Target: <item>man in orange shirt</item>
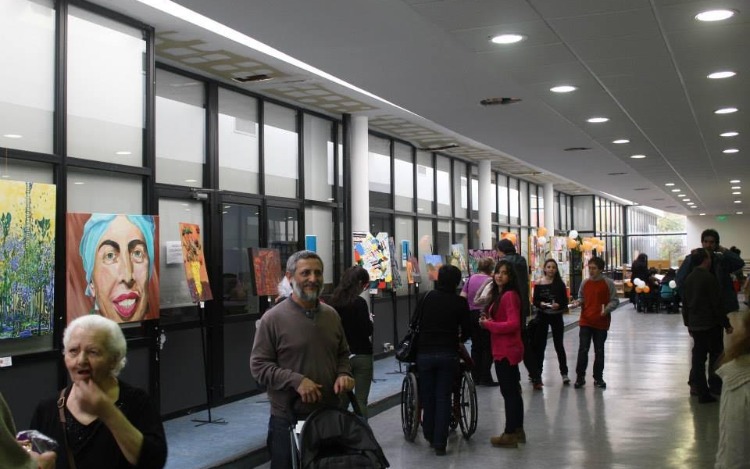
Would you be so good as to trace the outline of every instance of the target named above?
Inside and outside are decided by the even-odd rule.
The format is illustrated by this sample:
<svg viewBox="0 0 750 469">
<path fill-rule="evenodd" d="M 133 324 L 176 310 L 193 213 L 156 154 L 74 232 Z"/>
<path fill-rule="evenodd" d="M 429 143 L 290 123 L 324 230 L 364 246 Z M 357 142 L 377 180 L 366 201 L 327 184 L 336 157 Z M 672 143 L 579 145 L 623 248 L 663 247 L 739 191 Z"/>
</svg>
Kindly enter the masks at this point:
<svg viewBox="0 0 750 469">
<path fill-rule="evenodd" d="M 604 359 L 604 346 L 611 321 L 610 313 L 619 305 L 616 289 L 613 281 L 609 278 L 602 275 L 604 267 L 604 260 L 598 257 L 593 257 L 588 263 L 589 277 L 581 283 L 578 296 L 578 302 L 582 308 L 579 323 L 579 348 L 576 368 L 577 378 L 574 386 L 577 390 L 585 385 L 585 376 L 588 364 L 588 355 L 592 339 L 594 344 L 594 351 L 595 355 L 593 369 L 594 385 L 605 390 L 606 384 L 603 379 Z"/>
</svg>

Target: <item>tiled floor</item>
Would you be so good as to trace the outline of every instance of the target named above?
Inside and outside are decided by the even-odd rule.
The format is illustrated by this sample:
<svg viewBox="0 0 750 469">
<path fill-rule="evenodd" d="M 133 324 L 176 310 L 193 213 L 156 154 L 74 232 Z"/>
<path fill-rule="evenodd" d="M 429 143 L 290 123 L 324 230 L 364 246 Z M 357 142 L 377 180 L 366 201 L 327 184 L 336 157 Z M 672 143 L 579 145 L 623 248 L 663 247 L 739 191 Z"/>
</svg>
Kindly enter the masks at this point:
<svg viewBox="0 0 750 469">
<path fill-rule="evenodd" d="M 711 468 L 713 464 L 718 435 L 718 404 L 702 405 L 688 395 L 687 379 L 691 342 L 679 315 L 636 313 L 630 304 L 623 304 L 614 314 L 612 326 L 606 343 L 605 390 L 594 388 L 590 367 L 587 386 L 578 390 L 562 384 L 557 369 L 557 359 L 550 340 L 547 350 L 543 391 L 534 391 L 528 382 L 522 383 L 528 443 L 517 449 L 498 449 L 490 446 L 489 437 L 502 431 L 504 420 L 503 402 L 498 388 L 477 388 L 480 413 L 477 433 L 468 442 L 455 433 L 450 437 L 447 457 L 436 457 L 420 435 L 413 444 L 403 439 L 398 406 L 370 418 L 370 423 L 393 468 L 424 467 L 439 468 L 472 467 L 649 468 Z M 214 467 L 250 468 L 263 458 L 243 458 L 230 465 L 226 462 L 260 449 L 265 438 L 267 406 L 262 395 L 215 409 L 214 416 L 227 418 L 230 423 L 225 426 L 193 427 L 186 418 L 166 422 L 170 448 L 168 467 L 180 469 Z M 371 395 L 374 402 L 398 395 L 402 375 L 393 359 L 376 362 L 376 381 Z M 565 342 L 572 378 L 578 343 L 577 327 L 565 334 Z M 573 322 L 576 318 L 570 315 L 565 322 Z"/>
</svg>

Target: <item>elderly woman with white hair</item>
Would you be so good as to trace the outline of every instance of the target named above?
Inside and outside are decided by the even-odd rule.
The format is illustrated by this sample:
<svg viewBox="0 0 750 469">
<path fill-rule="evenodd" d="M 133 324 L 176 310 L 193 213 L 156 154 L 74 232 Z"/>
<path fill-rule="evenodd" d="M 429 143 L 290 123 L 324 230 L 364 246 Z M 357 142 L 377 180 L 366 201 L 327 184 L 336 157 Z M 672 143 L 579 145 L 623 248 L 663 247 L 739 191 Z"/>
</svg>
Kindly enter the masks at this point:
<svg viewBox="0 0 750 469">
<path fill-rule="evenodd" d="M 167 451 L 166 439 L 159 414 L 146 393 L 119 380 L 118 376 L 126 361 L 127 344 L 119 324 L 99 315 L 87 315 L 73 320 L 65 330 L 63 340 L 65 365 L 69 373 L 71 384 L 60 392 L 59 396 L 41 402 L 32 417 L 31 427 L 57 440 L 60 444 L 56 467 L 65 469 L 122 468 L 156 469 L 165 466 Z"/>
</svg>

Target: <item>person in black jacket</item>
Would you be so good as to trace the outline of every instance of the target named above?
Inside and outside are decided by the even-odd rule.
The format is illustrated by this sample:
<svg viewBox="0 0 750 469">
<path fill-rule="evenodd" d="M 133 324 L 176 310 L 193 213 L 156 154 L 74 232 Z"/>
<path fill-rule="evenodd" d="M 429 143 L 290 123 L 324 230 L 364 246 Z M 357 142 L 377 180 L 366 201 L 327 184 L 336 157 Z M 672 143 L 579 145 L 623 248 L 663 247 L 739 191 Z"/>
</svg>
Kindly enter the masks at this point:
<svg viewBox="0 0 750 469">
<path fill-rule="evenodd" d="M 459 369 L 458 347 L 460 342 L 465 342 L 469 337 L 471 328 L 469 307 L 466 299 L 456 294 L 456 290 L 461 280 L 461 271 L 454 266 L 444 264 L 439 270 L 434 290 L 427 293 L 421 299 L 416 308 L 422 308 L 418 343 L 417 362 L 419 381 L 418 389 L 423 411 L 422 424 L 424 436 L 435 450 L 436 455 L 445 455 L 451 414 L 451 391 Z"/>
<path fill-rule="evenodd" d="M 365 269 L 357 265 L 347 269 L 342 276 L 339 284 L 334 291 L 328 302 L 339 314 L 351 354 L 349 359 L 355 384 L 354 393 L 364 418 L 367 419 L 367 409 L 369 393 L 373 378 L 373 346 L 372 342 L 373 324 L 367 303 L 360 295 L 369 285 L 369 275 Z"/>
<path fill-rule="evenodd" d="M 535 284 L 533 295 L 533 303 L 538 321 L 535 332 L 534 345 L 537 362 L 536 374 L 534 378 L 534 388 L 538 390 L 542 388 L 542 381 L 541 377 L 547 340 L 548 331 L 551 326 L 554 346 L 558 357 L 559 369 L 564 385 L 570 385 L 568 374 L 567 357 L 563 342 L 564 326 L 562 315 L 568 308 L 568 300 L 567 289 L 559 273 L 557 262 L 553 259 L 547 259 L 544 264 L 544 277 Z"/>
<path fill-rule="evenodd" d="M 635 304 L 638 312 L 644 312 L 645 308 L 644 305 L 640 304 L 638 300 L 638 294 L 636 290 L 635 281 L 637 279 L 647 282 L 649 276 L 648 259 L 647 255 L 641 252 L 631 266 L 631 282 L 633 283 L 633 287 L 631 291 L 631 295 L 630 299 L 631 303 Z"/>
</svg>

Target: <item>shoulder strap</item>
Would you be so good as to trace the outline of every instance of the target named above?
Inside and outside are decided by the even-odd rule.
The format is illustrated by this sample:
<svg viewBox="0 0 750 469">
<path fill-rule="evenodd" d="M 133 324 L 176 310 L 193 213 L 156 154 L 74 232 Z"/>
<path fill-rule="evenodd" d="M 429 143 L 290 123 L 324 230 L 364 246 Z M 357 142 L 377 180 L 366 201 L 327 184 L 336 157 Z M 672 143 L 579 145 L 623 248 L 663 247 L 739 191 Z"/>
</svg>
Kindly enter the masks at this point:
<svg viewBox="0 0 750 469">
<path fill-rule="evenodd" d="M 68 392 L 68 388 L 63 388 L 60 392 L 60 396 L 57 402 L 60 423 L 62 428 L 62 432 L 68 460 L 68 465 L 70 469 L 76 469 L 75 461 L 70 447 L 68 443 L 67 433 L 66 428 L 66 420 L 64 410 L 66 402 L 66 395 Z"/>
</svg>

